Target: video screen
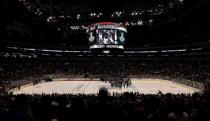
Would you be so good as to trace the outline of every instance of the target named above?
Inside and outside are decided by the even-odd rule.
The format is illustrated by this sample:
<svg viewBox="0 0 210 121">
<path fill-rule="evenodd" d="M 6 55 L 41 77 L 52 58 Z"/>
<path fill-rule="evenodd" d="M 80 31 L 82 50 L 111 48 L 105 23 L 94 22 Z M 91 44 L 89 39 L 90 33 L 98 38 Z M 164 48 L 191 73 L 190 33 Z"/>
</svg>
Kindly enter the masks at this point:
<svg viewBox="0 0 210 121">
<path fill-rule="evenodd" d="M 126 32 L 127 32 L 125 27 L 120 26 L 119 24 L 106 25 L 102 24 L 99 24 L 91 26 L 87 32 L 88 34 L 88 38 L 90 46 L 90 49 L 99 48 L 116 48 L 123 49 L 123 44 L 124 46 Z"/>
</svg>

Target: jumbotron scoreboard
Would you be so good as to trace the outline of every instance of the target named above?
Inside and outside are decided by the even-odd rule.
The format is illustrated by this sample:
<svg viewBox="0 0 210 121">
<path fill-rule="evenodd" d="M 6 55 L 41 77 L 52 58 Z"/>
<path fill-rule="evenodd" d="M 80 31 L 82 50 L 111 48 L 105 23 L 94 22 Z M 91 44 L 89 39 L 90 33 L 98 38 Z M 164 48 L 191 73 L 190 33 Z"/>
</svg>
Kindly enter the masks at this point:
<svg viewBox="0 0 210 121">
<path fill-rule="evenodd" d="M 126 39 L 126 36 L 127 30 L 125 26 L 121 24 L 110 22 L 100 22 L 102 23 L 97 23 L 93 24 L 88 27 L 86 32 L 88 36 L 89 45 L 90 49 L 124 49 L 124 43 Z"/>
</svg>

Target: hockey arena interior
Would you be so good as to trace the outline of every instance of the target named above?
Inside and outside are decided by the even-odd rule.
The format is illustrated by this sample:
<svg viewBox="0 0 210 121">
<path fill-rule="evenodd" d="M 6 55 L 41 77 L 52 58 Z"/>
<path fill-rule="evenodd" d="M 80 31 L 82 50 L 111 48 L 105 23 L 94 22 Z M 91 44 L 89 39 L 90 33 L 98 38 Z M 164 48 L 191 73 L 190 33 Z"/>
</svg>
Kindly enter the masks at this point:
<svg viewBox="0 0 210 121">
<path fill-rule="evenodd" d="M 107 0 L 103 1 L 91 0 L 0 0 L 0 48 L 0 121 L 59 121 L 82 120 L 117 120 L 162 121 L 209 121 L 210 103 L 210 30 L 210 0 L 133 0 L 115 1 Z"/>
</svg>

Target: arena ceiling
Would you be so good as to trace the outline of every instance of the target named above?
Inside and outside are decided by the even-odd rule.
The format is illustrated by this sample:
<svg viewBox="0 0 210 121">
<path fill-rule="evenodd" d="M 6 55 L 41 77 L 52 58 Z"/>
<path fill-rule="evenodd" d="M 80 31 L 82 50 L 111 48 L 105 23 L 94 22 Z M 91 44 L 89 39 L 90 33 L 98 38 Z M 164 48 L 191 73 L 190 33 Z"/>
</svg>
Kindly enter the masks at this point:
<svg viewBox="0 0 210 121">
<path fill-rule="evenodd" d="M 158 46 L 179 44 L 196 42 L 208 40 L 208 36 L 210 31 L 210 17 L 207 13 L 210 5 L 208 0 L 148 0 L 116 1 L 114 2 L 111 0 L 102 1 L 96 0 L 27 0 L 2 0 L 0 7 L 2 17 L 0 26 L 3 33 L 8 29 L 21 31 L 27 35 L 23 40 L 11 40 L 13 41 L 22 43 L 51 44 L 66 46 L 82 46 L 87 44 L 85 30 L 87 26 L 96 22 L 106 21 L 117 22 L 126 25 L 128 29 L 127 44 L 129 46 L 136 46 L 140 47 L 145 46 Z M 7 39 L 6 35 L 3 39 Z"/>
<path fill-rule="evenodd" d="M 23 6 L 36 15 L 41 18 L 48 23 L 54 24 L 61 28 L 61 29 L 65 26 L 69 27 L 69 29 L 74 30 L 78 30 L 85 29 L 86 26 L 95 22 L 105 21 L 109 21 L 122 23 L 128 26 L 137 26 L 161 24 L 165 22 L 170 21 L 179 15 L 183 14 L 191 9 L 193 9 L 200 6 L 205 0 L 143 0 L 121 1 L 116 1 L 114 2 L 110 0 L 103 1 L 93 0 L 35 0 L 19 0 L 19 4 Z"/>
</svg>

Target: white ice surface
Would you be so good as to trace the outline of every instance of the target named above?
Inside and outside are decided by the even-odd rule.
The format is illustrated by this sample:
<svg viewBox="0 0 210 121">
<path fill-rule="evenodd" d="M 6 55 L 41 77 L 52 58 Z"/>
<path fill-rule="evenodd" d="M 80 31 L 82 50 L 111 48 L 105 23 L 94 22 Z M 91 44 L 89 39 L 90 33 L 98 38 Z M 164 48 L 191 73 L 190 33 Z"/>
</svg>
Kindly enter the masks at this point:
<svg viewBox="0 0 210 121">
<path fill-rule="evenodd" d="M 32 86 L 26 87 L 18 91 L 14 91 L 13 94 L 43 94 L 41 93 L 49 94 L 56 93 L 61 94 L 70 93 L 75 94 L 82 93 L 86 94 L 95 93 L 93 94 L 98 93 L 98 90 L 102 87 L 107 87 L 110 93 L 115 92 L 121 93 L 124 92 L 138 92 L 146 94 L 154 94 L 158 93 L 159 89 L 162 93 L 171 93 L 175 94 L 182 93 L 190 93 L 197 92 L 200 90 L 190 87 L 180 84 L 165 80 L 155 79 L 132 79 L 132 84 L 130 87 L 126 88 L 120 88 L 122 89 L 116 88 L 112 88 L 109 83 L 105 83 L 100 81 L 57 81 L 41 83 L 34 86 Z"/>
</svg>

